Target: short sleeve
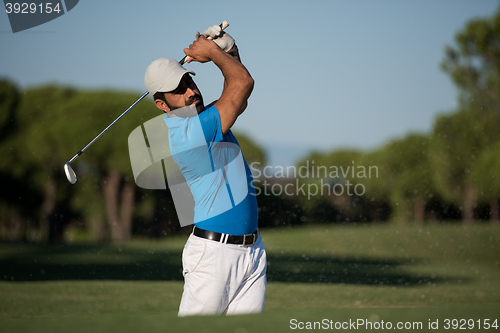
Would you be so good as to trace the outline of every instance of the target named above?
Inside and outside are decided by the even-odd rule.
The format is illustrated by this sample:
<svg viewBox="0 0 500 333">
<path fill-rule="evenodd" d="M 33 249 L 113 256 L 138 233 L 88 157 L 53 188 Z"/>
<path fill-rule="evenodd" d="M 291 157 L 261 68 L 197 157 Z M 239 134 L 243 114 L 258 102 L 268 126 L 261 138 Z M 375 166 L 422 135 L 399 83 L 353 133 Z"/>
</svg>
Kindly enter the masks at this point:
<svg viewBox="0 0 500 333">
<path fill-rule="evenodd" d="M 199 119 L 204 133 L 205 139 L 207 143 L 214 142 L 223 142 L 223 135 L 221 126 L 220 115 L 218 109 L 214 106 L 209 107 L 199 114 Z"/>
</svg>

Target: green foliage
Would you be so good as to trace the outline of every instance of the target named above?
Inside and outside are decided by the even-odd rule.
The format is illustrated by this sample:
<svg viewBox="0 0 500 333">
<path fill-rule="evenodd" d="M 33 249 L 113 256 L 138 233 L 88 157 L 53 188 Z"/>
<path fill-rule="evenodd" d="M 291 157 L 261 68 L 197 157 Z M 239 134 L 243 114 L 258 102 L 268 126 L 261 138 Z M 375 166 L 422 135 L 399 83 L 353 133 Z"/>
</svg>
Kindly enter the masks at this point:
<svg viewBox="0 0 500 333">
<path fill-rule="evenodd" d="M 470 176 L 470 172 L 475 162 L 476 158 L 480 155 L 482 150 L 498 141 L 498 134 L 500 131 L 500 124 L 499 117 L 493 113 L 478 112 L 469 109 L 465 109 L 455 113 L 438 117 L 435 123 L 432 134 L 430 150 L 431 165 L 432 165 L 434 177 L 438 191 L 445 199 L 454 202 L 461 202 L 465 199 L 467 185 L 473 182 Z"/>
<path fill-rule="evenodd" d="M 429 163 L 429 146 L 430 140 L 428 136 L 420 134 L 411 134 L 399 140 L 396 140 L 389 143 L 383 148 L 385 161 L 385 169 L 390 177 L 390 198 L 394 211 L 393 218 L 401 220 L 410 220 L 414 218 L 415 205 L 420 202 L 424 204 L 435 195 L 435 191 L 432 177 L 432 173 Z"/>
<path fill-rule="evenodd" d="M 6 222 L 10 219 L 16 219 L 20 217 L 33 220 L 37 216 L 36 209 L 26 209 L 26 207 L 36 208 L 42 200 L 42 196 L 39 190 L 33 188 L 30 181 L 33 178 L 28 177 L 29 169 L 23 161 L 26 161 L 24 152 L 18 148 L 18 137 L 17 132 L 19 129 L 18 108 L 21 97 L 17 87 L 10 80 L 0 79 L 0 181 L 3 190 L 0 194 L 0 225 Z M 35 170 L 31 176 L 41 176 Z"/>
<path fill-rule="evenodd" d="M 302 168 L 307 168 L 307 179 L 301 179 L 302 182 L 316 182 L 319 178 L 333 182 L 341 182 L 348 180 L 355 183 L 361 174 L 360 175 L 360 170 L 362 153 L 356 150 L 341 149 L 339 150 L 335 150 L 325 154 L 317 152 L 313 152 L 308 155 L 297 163 L 297 169 Z"/>
<path fill-rule="evenodd" d="M 447 47 L 445 57 L 442 63 L 442 67 L 450 76 L 460 90 L 459 110 L 456 115 L 439 117 L 437 121 L 433 133 L 432 162 L 437 186 L 439 191 L 444 198 L 455 203 L 461 202 L 464 212 L 464 219 L 471 219 L 473 215 L 472 210 L 477 196 L 476 192 L 478 185 L 470 174 L 476 159 L 488 146 L 495 142 L 500 128 L 500 6 L 497 11 L 492 17 L 475 19 L 471 21 L 456 35 L 454 47 Z"/>
<path fill-rule="evenodd" d="M 59 135 L 59 139 L 64 141 L 72 148 L 60 161 L 67 160 L 76 153 L 75 147 L 82 148 L 96 136 L 133 103 L 138 98 L 137 94 L 108 91 L 98 91 L 96 92 L 79 92 L 65 103 L 59 105 L 59 112 L 65 116 L 60 117 L 58 122 L 54 124 Z M 100 141 L 89 149 L 75 163 L 76 167 L 83 162 L 91 164 L 98 169 L 105 169 L 114 168 L 128 175 L 132 176 L 128 151 L 128 135 L 138 126 L 159 114 L 158 109 L 147 99 L 138 104 L 105 133 Z"/>
<path fill-rule="evenodd" d="M 19 92 L 17 88 L 13 83 L 8 80 L 4 79 L 0 79 L 0 140 L 5 138 L 12 133 L 15 128 L 15 124 L 14 120 L 15 114 L 16 109 L 19 102 Z"/>
<path fill-rule="evenodd" d="M 359 167 L 365 167 L 361 164 L 360 166 L 362 153 L 357 150 L 341 149 L 339 150 L 333 151 L 326 155 L 321 162 L 325 165 L 330 166 L 334 166 L 335 168 L 328 170 L 331 172 L 338 172 L 340 177 L 346 180 L 349 180 L 354 183 L 358 182 L 360 178 L 358 176 L 364 178 Z"/>
<path fill-rule="evenodd" d="M 45 180 L 40 172 L 48 173 L 58 170 L 62 171 L 62 160 L 70 154 L 71 142 L 64 137 L 59 128 L 59 124 L 64 121 L 69 122 L 69 117 L 63 111 L 62 105 L 76 94 L 73 89 L 48 86 L 41 88 L 28 90 L 23 93 L 16 114 L 16 120 L 20 125 L 12 140 L 12 158 L 18 167 L 11 169 L 18 175 L 30 178 L 34 185 L 42 188 Z"/>
<path fill-rule="evenodd" d="M 303 200 L 303 206 L 312 218 L 318 222 L 339 222 L 385 220 L 388 213 L 386 204 L 387 192 L 386 184 L 380 176 L 380 151 L 367 153 L 352 149 L 341 149 L 325 153 L 313 152 L 299 162 L 297 168 L 308 167 L 309 177 L 299 179 L 300 184 L 324 187 L 323 195 L 313 195 Z M 355 191 L 363 194 L 358 196 Z"/>
<path fill-rule="evenodd" d="M 19 104 L 19 93 L 16 86 L 8 80 L 2 79 L 0 82 L 0 155 L 3 157 L 0 160 L 0 171 L 5 172 L 14 161 L 12 157 L 12 138 L 16 124 L 15 118 L 18 102 Z"/>
<path fill-rule="evenodd" d="M 500 115 L 500 8 L 491 18 L 472 20 L 456 35 L 456 47 L 447 47 L 445 59 L 442 64 L 442 68 L 450 75 L 452 79 L 461 90 L 461 102 L 463 106 L 472 107 L 478 110 L 492 111 Z"/>
<path fill-rule="evenodd" d="M 14 130 L 17 124 L 16 119 L 16 113 L 20 96 L 17 87 L 10 81 L 3 79 L 0 82 L 0 155 L 3 157 L 0 160 L 0 171 L 6 172 L 10 166 L 14 163 L 15 159 L 13 158 L 14 154 L 12 144 L 15 131 Z"/>
<path fill-rule="evenodd" d="M 391 141 L 385 145 L 382 149 L 383 158 L 386 171 L 391 175 L 398 175 L 404 172 L 409 168 L 413 167 L 423 162 L 427 159 L 428 143 L 428 139 L 425 135 L 417 134 L 409 134 L 403 138 Z"/>
<path fill-rule="evenodd" d="M 496 143 L 496 144 L 484 150 L 476 160 L 472 170 L 471 177 L 478 189 L 479 199 L 489 202 L 496 199 L 500 198 L 500 143 Z"/>
<path fill-rule="evenodd" d="M 387 159 L 382 149 L 365 152 L 361 157 L 361 164 L 367 168 L 373 168 L 374 171 L 372 176 L 362 181 L 366 189 L 366 197 L 372 202 L 381 204 L 386 201 L 390 194 L 391 182 L 391 176 L 387 167 Z"/>
<path fill-rule="evenodd" d="M 237 139 L 241 149 L 249 166 L 253 163 L 258 163 L 259 166 L 264 167 L 266 164 L 266 158 L 264 150 L 259 145 L 254 142 L 246 135 L 242 133 L 234 132 L 233 133 Z"/>
</svg>

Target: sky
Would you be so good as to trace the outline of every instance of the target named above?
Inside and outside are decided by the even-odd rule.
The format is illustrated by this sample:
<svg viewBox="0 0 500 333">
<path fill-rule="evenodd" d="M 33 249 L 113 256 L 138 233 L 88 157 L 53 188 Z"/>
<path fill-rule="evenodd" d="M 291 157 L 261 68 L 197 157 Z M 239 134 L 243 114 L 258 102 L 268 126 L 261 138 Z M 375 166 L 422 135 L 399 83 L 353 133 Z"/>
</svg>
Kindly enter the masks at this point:
<svg viewBox="0 0 500 333">
<path fill-rule="evenodd" d="M 231 24 L 226 31 L 236 40 L 242 60 L 256 82 L 247 109 L 234 126 L 235 130 L 245 133 L 264 149 L 270 166 L 288 166 L 312 151 L 328 151 L 344 148 L 367 150 L 379 148 L 387 141 L 399 138 L 411 132 L 429 133 L 437 114 L 456 110 L 458 92 L 448 75 L 440 69 L 446 45 L 454 46 L 454 36 L 472 19 L 492 16 L 499 6 L 499 2 L 491 0 L 469 0 L 319 1 L 203 1 L 178 2 L 162 0 L 124 1 L 113 0 L 82 0 L 69 12 L 52 21 L 25 31 L 12 33 L 6 12 L 0 12 L 0 77 L 8 78 L 23 89 L 49 84 L 66 85 L 85 90 L 108 89 L 137 92 L 139 98 L 146 89 L 143 80 L 146 67 L 159 57 L 183 58 L 183 50 L 194 40 L 195 33 L 226 20 Z M 207 102 L 217 99 L 222 91 L 223 77 L 214 64 L 189 63 L 184 66 L 197 73 L 195 80 Z M 75 151 L 87 143 L 75 143 Z M 116 110 L 117 116 L 124 110 Z"/>
</svg>

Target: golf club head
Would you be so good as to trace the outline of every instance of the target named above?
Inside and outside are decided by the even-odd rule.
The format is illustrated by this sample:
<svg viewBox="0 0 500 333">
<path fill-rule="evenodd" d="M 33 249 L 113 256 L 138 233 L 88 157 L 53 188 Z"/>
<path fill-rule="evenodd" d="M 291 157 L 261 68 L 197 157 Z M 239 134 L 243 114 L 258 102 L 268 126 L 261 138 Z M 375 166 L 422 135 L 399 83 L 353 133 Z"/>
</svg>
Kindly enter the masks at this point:
<svg viewBox="0 0 500 333">
<path fill-rule="evenodd" d="M 67 162 L 64 166 L 64 170 L 68 181 L 72 184 L 76 183 L 77 179 L 76 173 L 74 171 L 68 163 Z"/>
</svg>

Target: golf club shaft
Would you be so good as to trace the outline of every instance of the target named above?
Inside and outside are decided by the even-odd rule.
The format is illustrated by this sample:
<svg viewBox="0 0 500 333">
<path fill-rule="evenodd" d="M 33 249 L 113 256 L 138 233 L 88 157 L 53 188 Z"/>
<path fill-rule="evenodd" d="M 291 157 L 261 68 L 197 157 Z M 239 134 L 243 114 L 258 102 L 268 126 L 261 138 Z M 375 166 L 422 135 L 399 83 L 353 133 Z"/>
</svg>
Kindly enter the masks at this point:
<svg viewBox="0 0 500 333">
<path fill-rule="evenodd" d="M 111 123 L 100 133 L 90 142 L 75 155 L 66 163 L 70 164 L 77 158 L 89 147 L 103 134 L 128 112 L 137 104 L 150 93 L 147 91 L 137 100 L 126 110 L 120 115 Z M 179 62 L 182 66 L 186 61 L 187 56 L 186 56 Z"/>
<path fill-rule="evenodd" d="M 111 127 L 128 112 L 138 103 L 150 93 L 147 91 L 138 99 L 126 110 L 120 115 L 111 123 L 100 133 L 90 142 L 83 148 L 74 156 L 66 163 L 70 164 L 71 163 L 79 156 L 89 147 L 103 134 Z"/>
</svg>

